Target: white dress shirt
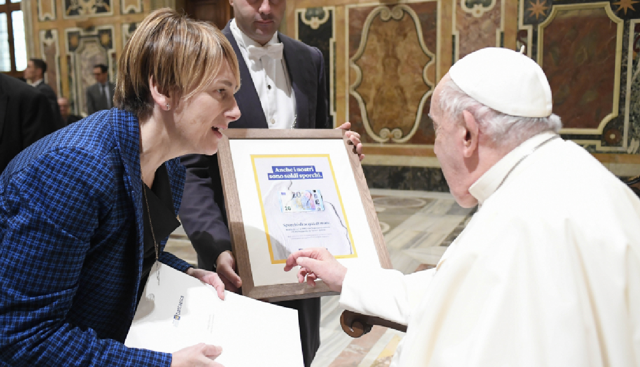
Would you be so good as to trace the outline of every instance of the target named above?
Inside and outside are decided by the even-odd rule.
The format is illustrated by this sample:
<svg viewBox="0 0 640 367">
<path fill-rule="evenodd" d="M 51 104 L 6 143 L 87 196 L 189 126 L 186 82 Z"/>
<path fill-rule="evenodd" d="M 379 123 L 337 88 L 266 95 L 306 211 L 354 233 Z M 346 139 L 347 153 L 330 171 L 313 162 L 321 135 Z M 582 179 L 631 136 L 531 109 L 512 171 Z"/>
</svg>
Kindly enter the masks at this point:
<svg viewBox="0 0 640 367">
<path fill-rule="evenodd" d="M 29 84 L 33 87 L 37 87 L 40 84 L 44 82 L 43 78 L 38 80 L 32 83 L 27 83 Z"/>
<path fill-rule="evenodd" d="M 408 325 L 407 333 L 399 346 L 391 366 L 411 367 L 438 366 L 484 367 L 489 366 L 583 366 L 588 367 L 623 366 L 640 366 L 640 202 L 633 192 L 581 147 L 558 138 L 549 140 L 554 134 L 542 133 L 526 141 L 507 155 L 476 181 L 469 191 L 482 205 L 464 230 L 449 247 L 435 268 L 406 276 L 395 270 L 349 269 L 344 280 L 340 302 L 345 308 L 385 318 Z"/>
<path fill-rule="evenodd" d="M 264 112 L 269 129 L 289 129 L 295 127 L 296 117 L 296 109 L 295 98 L 283 56 L 274 58 L 266 54 L 260 57 L 251 56 L 250 50 L 252 47 L 266 49 L 275 45 L 281 48 L 276 32 L 271 39 L 264 47 L 247 36 L 239 29 L 234 18 L 230 24 L 231 32 L 238 45 L 249 71 Z"/>
</svg>

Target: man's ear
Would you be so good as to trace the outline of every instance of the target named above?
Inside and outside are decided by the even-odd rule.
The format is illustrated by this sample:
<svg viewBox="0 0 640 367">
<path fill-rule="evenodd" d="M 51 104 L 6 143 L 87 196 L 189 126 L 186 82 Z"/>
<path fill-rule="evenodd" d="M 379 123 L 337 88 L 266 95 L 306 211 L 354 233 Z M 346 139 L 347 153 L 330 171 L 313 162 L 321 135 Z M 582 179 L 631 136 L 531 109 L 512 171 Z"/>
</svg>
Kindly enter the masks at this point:
<svg viewBox="0 0 640 367">
<path fill-rule="evenodd" d="M 465 122 L 464 131 L 463 154 L 465 158 L 471 157 L 476 151 L 478 147 L 479 135 L 479 128 L 478 123 L 473 114 L 466 110 L 463 110 L 463 117 Z"/>
<path fill-rule="evenodd" d="M 150 91 L 154 104 L 158 105 L 159 109 L 165 111 L 170 110 L 172 106 L 172 99 L 168 96 L 160 92 L 158 86 L 153 77 L 149 77 L 149 83 Z"/>
</svg>

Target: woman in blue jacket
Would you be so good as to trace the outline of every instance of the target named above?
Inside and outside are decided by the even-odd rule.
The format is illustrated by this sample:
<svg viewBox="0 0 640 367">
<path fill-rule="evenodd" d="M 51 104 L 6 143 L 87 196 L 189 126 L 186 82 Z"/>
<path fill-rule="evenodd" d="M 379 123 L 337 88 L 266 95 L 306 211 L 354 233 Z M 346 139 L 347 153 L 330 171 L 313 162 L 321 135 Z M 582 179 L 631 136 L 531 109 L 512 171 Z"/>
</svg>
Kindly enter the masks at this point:
<svg viewBox="0 0 640 367">
<path fill-rule="evenodd" d="M 215 154 L 222 130 L 241 116 L 233 95 L 240 83 L 237 59 L 228 41 L 215 27 L 185 18 L 166 8 L 150 14 L 141 24 L 125 47 L 121 56 L 113 109 L 100 112 L 38 141 L 14 159 L 0 177 L 0 366 L 156 366 L 217 365 L 213 360 L 221 351 L 216 346 L 198 345 L 170 354 L 127 348 L 123 344 L 134 315 L 137 303 L 153 264 L 158 261 L 213 285 L 222 299 L 224 286 L 215 273 L 192 268 L 185 262 L 163 251 L 167 237 L 179 224 L 176 217 L 181 202 L 185 173 L 177 157 L 188 153 Z"/>
</svg>

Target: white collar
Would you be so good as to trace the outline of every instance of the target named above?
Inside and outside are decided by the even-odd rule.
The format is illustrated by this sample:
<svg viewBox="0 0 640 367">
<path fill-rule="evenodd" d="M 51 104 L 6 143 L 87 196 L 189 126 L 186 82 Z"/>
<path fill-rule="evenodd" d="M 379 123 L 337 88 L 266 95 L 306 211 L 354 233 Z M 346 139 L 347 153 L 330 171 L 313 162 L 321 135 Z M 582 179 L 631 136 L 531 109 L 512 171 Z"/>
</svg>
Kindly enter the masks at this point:
<svg viewBox="0 0 640 367">
<path fill-rule="evenodd" d="M 507 154 L 489 169 L 473 184 L 469 187 L 469 192 L 478 202 L 481 205 L 497 190 L 509 174 L 521 160 L 530 154 L 543 143 L 557 135 L 555 132 L 546 131 L 532 137 L 524 142 Z"/>
<path fill-rule="evenodd" d="M 43 79 L 40 79 L 32 83 L 29 83 L 31 86 L 36 87 L 40 84 L 44 82 Z"/>
<path fill-rule="evenodd" d="M 247 47 L 252 45 L 256 47 L 264 47 L 262 45 L 252 39 L 248 36 L 238 27 L 234 18 L 230 23 L 230 29 L 240 48 L 247 49 Z M 270 40 L 267 44 L 268 45 L 280 43 L 278 36 L 278 32 L 276 31 Z"/>
</svg>

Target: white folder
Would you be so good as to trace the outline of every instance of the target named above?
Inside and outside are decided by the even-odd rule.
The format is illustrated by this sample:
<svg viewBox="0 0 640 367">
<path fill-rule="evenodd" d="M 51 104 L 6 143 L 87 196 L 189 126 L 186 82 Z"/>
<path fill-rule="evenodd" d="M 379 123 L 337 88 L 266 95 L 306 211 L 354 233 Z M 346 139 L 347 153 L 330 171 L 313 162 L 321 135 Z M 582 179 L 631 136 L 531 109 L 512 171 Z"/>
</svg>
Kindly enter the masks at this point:
<svg viewBox="0 0 640 367">
<path fill-rule="evenodd" d="M 299 367 L 303 366 L 297 311 L 263 302 L 225 291 L 225 300 L 220 300 L 213 287 L 161 263 L 159 267 L 154 265 L 150 274 L 125 343 L 126 347 L 141 348 L 170 353 L 200 343 L 212 344 L 223 347 L 222 354 L 215 360 L 227 367 L 262 366 Z M 160 272 L 160 286 L 157 279 L 157 272 Z"/>
</svg>

